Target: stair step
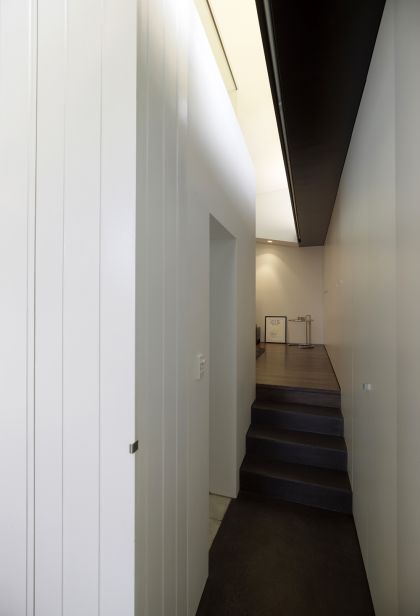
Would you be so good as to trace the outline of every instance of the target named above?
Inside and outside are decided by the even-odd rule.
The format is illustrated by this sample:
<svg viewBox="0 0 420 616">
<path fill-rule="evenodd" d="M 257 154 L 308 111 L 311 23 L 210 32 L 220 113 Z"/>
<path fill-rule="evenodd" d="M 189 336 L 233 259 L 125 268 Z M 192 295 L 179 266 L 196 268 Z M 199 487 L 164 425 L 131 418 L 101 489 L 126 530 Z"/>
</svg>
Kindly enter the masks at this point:
<svg viewBox="0 0 420 616">
<path fill-rule="evenodd" d="M 316 507 L 350 514 L 352 510 L 352 493 L 347 473 L 339 471 L 277 461 L 267 461 L 247 454 L 241 467 L 240 476 L 241 491 Z"/>
<path fill-rule="evenodd" d="M 292 403 L 285 403 L 256 400 L 252 406 L 252 425 L 270 425 L 285 429 L 338 436 L 343 436 L 344 423 L 341 411 L 337 408 L 298 404 Z"/>
<path fill-rule="evenodd" d="M 264 400 L 273 402 L 302 404 L 336 408 L 340 408 L 341 402 L 341 395 L 340 391 L 299 388 L 283 386 L 276 386 L 270 385 L 256 384 L 256 397 L 258 401 Z"/>
<path fill-rule="evenodd" d="M 246 451 L 250 454 L 268 460 L 276 460 L 295 464 L 312 465 L 318 467 L 334 469 L 343 471 L 347 470 L 347 451 L 343 437 L 285 430 L 270 426 L 250 426 L 247 436 L 247 444 Z"/>
</svg>

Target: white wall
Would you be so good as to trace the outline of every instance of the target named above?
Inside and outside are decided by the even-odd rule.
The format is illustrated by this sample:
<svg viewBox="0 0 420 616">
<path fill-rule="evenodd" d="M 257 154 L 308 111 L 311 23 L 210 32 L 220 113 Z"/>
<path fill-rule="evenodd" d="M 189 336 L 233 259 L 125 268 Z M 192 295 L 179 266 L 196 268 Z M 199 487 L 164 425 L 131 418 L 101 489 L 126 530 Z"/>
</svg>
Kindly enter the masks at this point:
<svg viewBox="0 0 420 616">
<path fill-rule="evenodd" d="M 35 123 L 36 25 L 33 11 L 35 3 L 30 0 L 2 3 L 0 13 L 0 299 L 0 491 L 1 495 L 0 518 L 0 615 L 22 616 L 33 603 L 33 475 L 34 385 L 33 381 L 34 367 L 34 258 L 35 206 Z"/>
<path fill-rule="evenodd" d="M 417 573 L 420 569 L 420 534 L 419 530 L 420 508 L 420 482 L 418 470 L 420 466 L 420 415 L 418 397 L 420 354 L 420 334 L 417 317 L 420 313 L 420 244 L 417 231 L 420 227 L 420 153 L 419 149 L 420 137 L 420 79 L 417 60 L 420 53 L 420 4 L 414 0 L 396 1 L 395 29 L 396 53 L 395 59 L 396 125 L 396 184 L 397 224 L 396 235 L 397 257 L 396 269 L 397 275 L 397 336 L 398 476 L 398 504 L 399 613 L 403 616 L 414 616 L 420 612 L 420 587 Z"/>
<path fill-rule="evenodd" d="M 210 214 L 236 239 L 237 259 L 235 296 L 238 308 L 235 323 L 238 344 L 235 350 L 237 367 L 235 437 L 232 443 L 232 471 L 237 483 L 239 466 L 243 456 L 255 386 L 254 332 L 255 314 L 255 186 L 253 170 L 230 101 L 197 14 L 188 0 L 143 0 L 139 6 L 139 55 L 137 263 L 137 433 L 140 443 L 137 465 L 137 613 L 145 616 L 176 613 L 180 616 L 195 613 L 208 572 L 209 414 L 209 374 L 207 370 L 202 380 L 194 380 L 195 356 L 201 352 L 209 360 L 210 288 Z"/>
<path fill-rule="evenodd" d="M 134 300 L 136 69 L 136 2 L 132 0 L 111 0 L 105 4 L 98 0 L 38 0 L 37 221 L 36 280 L 36 357 L 35 390 L 36 422 L 35 445 L 36 460 L 35 539 L 35 615 L 134 613 L 134 541 L 133 502 L 134 462 L 127 445 L 134 440 Z"/>
<path fill-rule="evenodd" d="M 134 267 L 136 80 L 136 2 L 88 0 L 43 0 L 33 1 L 2 2 L 0 20 L 0 253 L 1 302 L 0 437 L 2 507 L 0 517 L 0 615 L 9 616 L 134 613 L 134 459 L 128 453 L 128 445 L 134 438 Z"/>
<path fill-rule="evenodd" d="M 38 0 L 37 12 L 30 2 L 7 3 L 1 10 L 0 207 L 1 294 L 1 487 L 7 507 L 0 508 L 1 572 L 0 614 L 7 616 L 126 615 L 195 614 L 208 571 L 209 375 L 194 381 L 194 359 L 198 352 L 209 357 L 210 213 L 236 238 L 235 303 L 236 370 L 230 475 L 235 493 L 255 389 L 254 325 L 255 321 L 255 183 L 252 165 L 227 94 L 199 20 L 189 0 Z M 140 440 L 137 456 L 129 454 L 129 443 Z"/>
<path fill-rule="evenodd" d="M 386 6 L 344 170 L 325 247 L 326 325 L 326 342 L 342 391 L 342 401 L 354 499 L 354 514 L 377 616 L 417 616 L 420 603 L 420 595 L 417 572 L 420 568 L 420 535 L 418 531 L 420 512 L 420 488 L 418 479 L 420 419 L 417 388 L 420 351 L 417 322 L 420 305 L 419 278 L 420 246 L 417 235 L 419 224 L 419 122 L 420 84 L 416 63 L 419 52 L 420 4 L 408 0 L 389 1 Z M 363 391 L 362 383 L 371 383 L 372 391 Z"/>
<path fill-rule="evenodd" d="M 261 326 L 261 340 L 265 339 L 265 315 L 285 315 L 290 319 L 302 315 L 311 314 L 314 321 L 312 325 L 312 343 L 323 343 L 324 316 L 323 311 L 323 247 L 308 247 L 303 248 L 273 244 L 256 243 L 256 290 L 257 324 Z M 305 326 L 300 323 L 289 323 L 288 337 L 290 342 L 305 342 Z"/>
</svg>

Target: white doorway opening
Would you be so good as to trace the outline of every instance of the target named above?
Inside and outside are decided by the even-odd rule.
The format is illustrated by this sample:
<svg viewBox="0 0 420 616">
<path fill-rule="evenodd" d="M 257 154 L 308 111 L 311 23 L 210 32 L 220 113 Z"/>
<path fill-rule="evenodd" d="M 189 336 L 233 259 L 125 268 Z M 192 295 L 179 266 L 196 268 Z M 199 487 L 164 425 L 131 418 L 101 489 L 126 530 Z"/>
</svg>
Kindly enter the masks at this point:
<svg viewBox="0 0 420 616">
<path fill-rule="evenodd" d="M 236 239 L 228 230 L 210 215 L 210 351 L 209 364 L 210 386 L 210 444 L 209 448 L 210 464 L 210 492 L 221 496 L 236 497 L 237 482 L 236 471 L 237 407 L 237 356 L 236 299 Z"/>
</svg>

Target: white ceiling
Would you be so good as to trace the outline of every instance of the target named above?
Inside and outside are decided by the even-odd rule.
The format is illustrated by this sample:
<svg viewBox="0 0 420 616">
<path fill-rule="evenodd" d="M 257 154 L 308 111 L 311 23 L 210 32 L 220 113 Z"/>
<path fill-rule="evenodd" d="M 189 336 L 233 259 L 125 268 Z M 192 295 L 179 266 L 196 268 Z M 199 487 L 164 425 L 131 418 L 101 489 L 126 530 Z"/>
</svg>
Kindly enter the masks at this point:
<svg viewBox="0 0 420 616">
<path fill-rule="evenodd" d="M 206 6 L 206 0 L 196 2 L 204 22 L 206 7 L 209 17 L 205 26 L 227 87 L 255 167 L 257 187 L 256 237 L 260 238 L 291 242 L 297 242 L 295 227 L 281 148 L 260 32 L 256 8 L 254 0 L 208 0 L 234 78 L 234 82 L 229 74 L 226 59 L 214 28 L 212 33 L 211 15 Z"/>
</svg>

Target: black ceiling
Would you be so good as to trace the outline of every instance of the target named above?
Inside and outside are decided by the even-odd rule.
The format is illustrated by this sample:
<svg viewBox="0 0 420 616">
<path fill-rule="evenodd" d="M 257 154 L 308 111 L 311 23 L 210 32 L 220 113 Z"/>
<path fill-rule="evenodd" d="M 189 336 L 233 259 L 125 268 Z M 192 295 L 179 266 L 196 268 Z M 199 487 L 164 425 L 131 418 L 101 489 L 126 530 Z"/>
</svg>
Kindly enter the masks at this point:
<svg viewBox="0 0 420 616">
<path fill-rule="evenodd" d="M 292 201 L 301 246 L 320 245 L 324 243 L 367 74 L 384 6 L 386 0 L 323 0 L 319 2 L 312 0 L 256 0 L 266 59 Z"/>
</svg>

